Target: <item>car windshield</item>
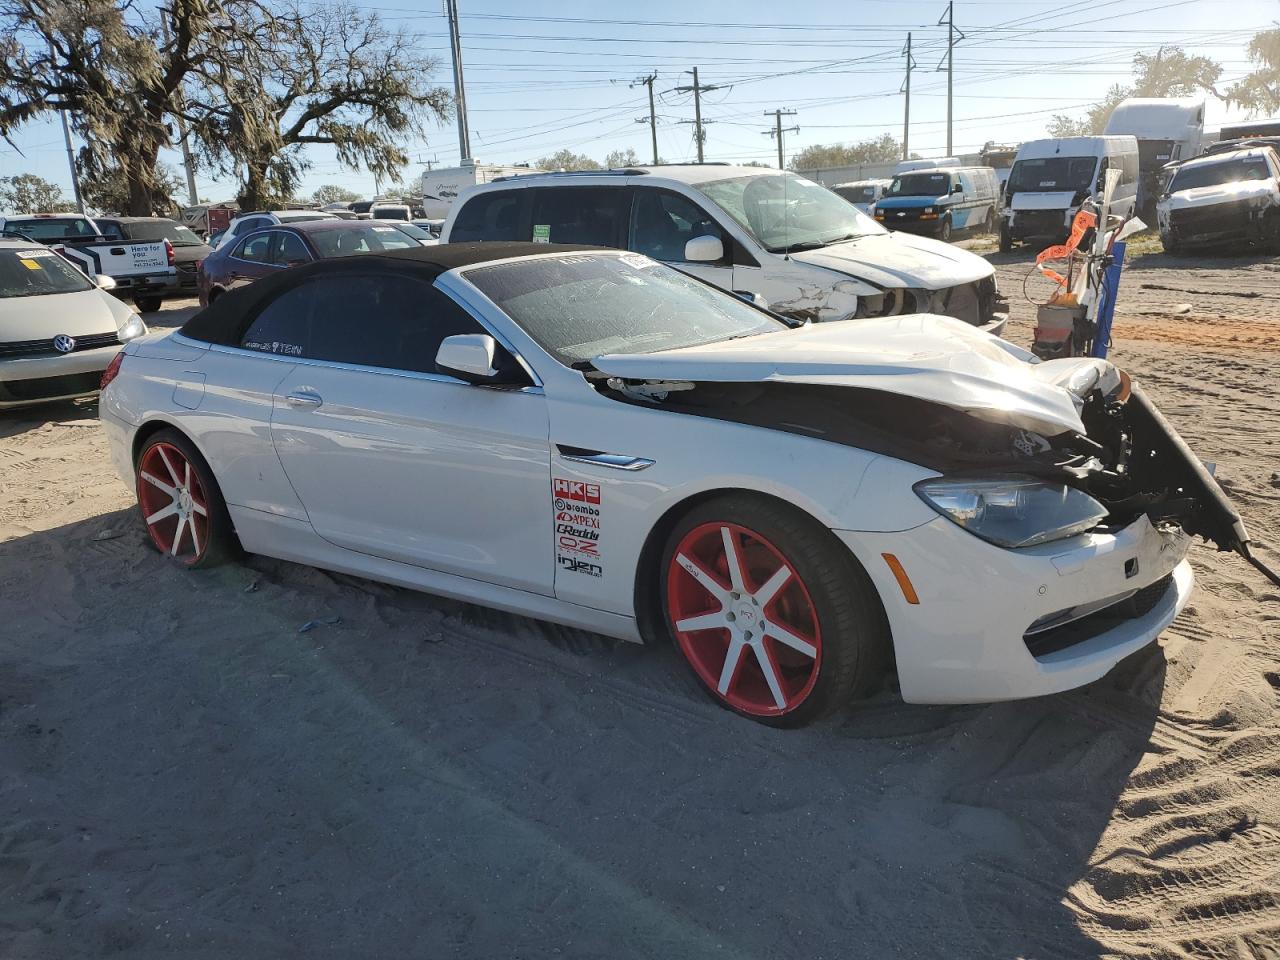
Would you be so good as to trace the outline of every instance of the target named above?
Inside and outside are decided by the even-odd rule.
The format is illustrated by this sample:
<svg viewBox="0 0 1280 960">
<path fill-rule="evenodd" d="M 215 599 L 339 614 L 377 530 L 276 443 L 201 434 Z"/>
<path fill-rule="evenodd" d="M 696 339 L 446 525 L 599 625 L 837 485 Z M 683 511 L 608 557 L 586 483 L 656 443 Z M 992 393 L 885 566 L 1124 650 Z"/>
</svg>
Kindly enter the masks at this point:
<svg viewBox="0 0 1280 960">
<path fill-rule="evenodd" d="M 696 188 L 720 207 L 770 252 L 783 252 L 789 249 L 811 249 L 848 239 L 886 232 L 884 228 L 823 186 L 789 173 L 742 176 L 703 183 Z"/>
<path fill-rule="evenodd" d="M 398 222 L 393 226 L 401 232 L 417 240 L 425 240 L 434 239 L 430 232 L 414 224 L 402 222 Z"/>
<path fill-rule="evenodd" d="M 204 244 L 194 232 L 187 227 L 172 220 L 163 219 L 128 222 L 122 224 L 124 232 L 130 240 L 145 242 L 168 240 L 176 247 L 200 246 Z"/>
<path fill-rule="evenodd" d="M 947 194 L 950 189 L 950 174 L 935 172 L 909 173 L 895 177 L 886 192 L 887 196 L 926 197 L 939 197 Z"/>
<path fill-rule="evenodd" d="M 1012 168 L 1008 182 L 1008 192 L 1075 192 L 1092 190 L 1094 173 L 1099 158 L 1087 156 L 1019 159 Z"/>
<path fill-rule="evenodd" d="M 874 186 L 859 186 L 855 187 L 837 187 L 833 188 L 836 193 L 848 201 L 856 203 L 861 202 L 871 202 L 876 199 Z"/>
<path fill-rule="evenodd" d="M 397 226 L 345 221 L 344 227 L 327 230 L 315 230 L 307 236 L 322 258 L 331 258 L 401 249 L 420 247 L 418 241 L 402 232 Z"/>
<path fill-rule="evenodd" d="M 1259 157 L 1244 159 L 1234 159 L 1182 168 L 1177 172 L 1169 186 L 1170 193 L 1186 190 L 1251 180 L 1266 180 L 1271 176 L 1265 160 Z"/>
<path fill-rule="evenodd" d="M 4 228 L 4 234 L 12 236 L 21 236 L 38 241 L 81 239 L 92 238 L 98 235 L 98 231 L 89 219 L 82 217 L 66 217 L 64 218 L 45 218 L 17 221 L 9 221 Z"/>
<path fill-rule="evenodd" d="M 778 331 L 787 326 L 735 297 L 638 254 L 607 256 L 579 254 L 528 259 L 467 270 L 464 277 L 491 299 L 546 350 L 564 364 L 573 365 L 609 353 L 650 353 Z"/>
<path fill-rule="evenodd" d="M 94 285 L 78 270 L 53 251 L 43 248 L 22 249 L 14 248 L 0 249 L 0 299 L 77 292 L 93 289 Z"/>
</svg>

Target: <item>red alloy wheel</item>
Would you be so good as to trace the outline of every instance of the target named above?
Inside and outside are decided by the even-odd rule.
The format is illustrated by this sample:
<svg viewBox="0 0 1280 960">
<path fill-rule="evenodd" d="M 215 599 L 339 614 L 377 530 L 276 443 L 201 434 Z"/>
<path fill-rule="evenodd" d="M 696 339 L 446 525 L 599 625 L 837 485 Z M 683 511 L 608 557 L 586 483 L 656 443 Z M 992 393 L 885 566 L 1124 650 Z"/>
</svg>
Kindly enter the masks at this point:
<svg viewBox="0 0 1280 960">
<path fill-rule="evenodd" d="M 137 490 L 140 507 L 152 541 L 161 552 L 188 566 L 196 564 L 208 549 L 211 531 L 207 497 L 196 470 L 183 452 L 171 443 L 159 442 L 147 448 L 138 465 Z"/>
<path fill-rule="evenodd" d="M 667 611 L 678 645 L 701 680 L 726 704 L 743 713 L 761 717 L 778 717 L 794 711 L 810 695 L 821 670 L 822 644 L 817 612 L 810 594 L 795 567 L 778 548 L 760 534 L 734 523 L 710 522 L 695 527 L 682 538 L 673 553 L 666 580 Z"/>
</svg>

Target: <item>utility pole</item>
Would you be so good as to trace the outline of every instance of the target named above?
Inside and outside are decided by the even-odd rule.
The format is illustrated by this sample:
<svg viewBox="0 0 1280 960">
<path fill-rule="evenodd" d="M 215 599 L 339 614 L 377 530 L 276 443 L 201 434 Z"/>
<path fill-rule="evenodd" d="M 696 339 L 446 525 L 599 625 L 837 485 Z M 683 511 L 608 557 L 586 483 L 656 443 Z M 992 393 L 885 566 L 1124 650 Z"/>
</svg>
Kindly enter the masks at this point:
<svg viewBox="0 0 1280 960">
<path fill-rule="evenodd" d="M 693 92 L 695 109 L 695 131 L 694 135 L 697 148 L 697 162 L 701 164 L 704 160 L 704 148 L 705 134 L 700 105 L 700 94 L 721 88 L 714 85 L 699 85 L 698 68 L 694 67 L 691 72 L 693 77 L 693 85 L 674 88 L 675 92 Z M 681 121 L 685 124 L 689 121 Z"/>
<path fill-rule="evenodd" d="M 909 159 L 910 94 L 911 86 L 911 74 L 916 65 L 912 52 L 912 35 L 909 31 L 903 54 L 906 58 L 906 74 L 902 90 L 905 94 L 904 109 L 904 126 L 902 160 Z"/>
<path fill-rule="evenodd" d="M 775 127 L 771 130 L 763 131 L 762 134 L 776 138 L 778 150 L 778 169 L 784 169 L 784 150 L 783 146 L 784 130 L 782 126 L 782 116 L 796 116 L 796 111 L 779 109 L 772 111 L 765 111 L 764 116 L 773 116 L 775 120 Z M 785 132 L 799 132 L 799 126 L 785 127 Z"/>
<path fill-rule="evenodd" d="M 954 70 L 953 55 L 955 45 L 964 38 L 964 34 L 955 28 L 953 12 L 954 0 L 950 0 L 946 14 L 940 18 L 937 25 L 941 26 L 945 23 L 948 27 L 948 41 L 947 52 L 945 56 L 947 77 L 947 144 L 946 155 L 951 157 L 953 146 L 953 86 Z M 937 70 L 942 70 L 942 64 L 940 60 Z"/>
<path fill-rule="evenodd" d="M 79 213 L 84 215 L 86 211 L 80 187 L 75 163 L 68 112 L 64 109 L 59 111 L 60 113 L 74 197 Z M 57 62 L 54 45 L 51 41 L 49 45 L 51 63 Z"/>
<path fill-rule="evenodd" d="M 471 161 L 471 152 L 467 112 L 457 5 L 457 0 L 445 0 L 446 12 L 449 22 L 451 53 L 453 68 L 460 157 L 461 163 L 465 165 Z"/>
<path fill-rule="evenodd" d="M 633 87 L 638 84 L 646 85 L 648 89 L 649 107 L 649 119 L 637 118 L 636 122 L 641 123 L 649 122 L 651 130 L 653 164 L 657 165 L 659 161 L 656 131 L 656 117 L 653 85 L 657 77 L 656 71 L 645 77 L 639 78 L 629 86 Z"/>
</svg>

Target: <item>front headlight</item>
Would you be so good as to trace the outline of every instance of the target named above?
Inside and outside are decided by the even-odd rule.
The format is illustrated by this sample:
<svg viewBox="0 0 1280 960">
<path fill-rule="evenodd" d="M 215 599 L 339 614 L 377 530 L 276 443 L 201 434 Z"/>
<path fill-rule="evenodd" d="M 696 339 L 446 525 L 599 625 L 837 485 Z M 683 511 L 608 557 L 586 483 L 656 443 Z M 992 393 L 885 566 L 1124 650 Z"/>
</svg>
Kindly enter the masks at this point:
<svg viewBox="0 0 1280 960">
<path fill-rule="evenodd" d="M 146 325 L 137 313 L 131 313 L 119 330 L 118 338 L 121 343 L 125 343 L 142 336 L 148 332 Z"/>
<path fill-rule="evenodd" d="M 1066 538 L 1091 530 L 1108 515 L 1107 509 L 1089 495 L 1070 487 L 1025 476 L 1008 475 L 988 478 L 940 478 L 922 481 L 913 488 L 924 501 L 941 514 L 980 538 L 1004 547 L 1018 548 Z"/>
</svg>

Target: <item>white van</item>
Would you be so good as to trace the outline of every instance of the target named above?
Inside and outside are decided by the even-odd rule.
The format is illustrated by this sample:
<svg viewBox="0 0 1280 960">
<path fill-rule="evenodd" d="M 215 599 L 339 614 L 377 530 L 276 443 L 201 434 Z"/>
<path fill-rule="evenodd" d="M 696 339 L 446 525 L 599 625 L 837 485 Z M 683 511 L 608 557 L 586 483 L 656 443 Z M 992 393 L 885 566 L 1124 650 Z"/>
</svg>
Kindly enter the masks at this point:
<svg viewBox="0 0 1280 960">
<path fill-rule="evenodd" d="M 1131 136 L 1087 136 L 1030 141 L 1021 145 L 1005 186 L 1004 213 L 1000 227 L 1000 250 L 1007 253 L 1014 243 L 1034 237 L 1056 242 L 1065 238 L 1075 215 L 1086 199 L 1101 189 L 1107 169 L 1120 169 L 1121 177 L 1113 196 L 1112 213 L 1127 214 L 1135 205 L 1139 170 L 1138 142 Z"/>
<path fill-rule="evenodd" d="M 829 188 L 835 193 L 851 203 L 861 212 L 869 216 L 873 216 L 875 203 L 881 198 L 892 181 L 888 179 L 868 179 L 837 184 Z"/>
<path fill-rule="evenodd" d="M 1139 212 L 1148 223 L 1152 222 L 1157 201 L 1163 190 L 1166 165 L 1191 159 L 1199 155 L 1203 150 L 1205 105 L 1203 99 L 1187 98 L 1127 98 L 1115 107 L 1104 130 L 1104 135 L 1131 135 L 1137 139 L 1139 154 L 1139 178 L 1137 198 Z"/>
<path fill-rule="evenodd" d="M 526 241 L 596 245 L 634 250 L 738 294 L 764 299 L 774 312 L 804 320 L 823 321 L 924 312 L 946 314 L 998 334 L 1008 320 L 1008 303 L 998 294 L 993 265 L 972 253 L 924 237 L 889 232 L 823 186 L 788 172 L 765 168 L 704 164 L 643 167 L 606 171 L 528 175 L 471 188 L 458 198 L 442 232 L 442 241 Z"/>
<path fill-rule="evenodd" d="M 539 172 L 536 168 L 531 168 L 527 165 L 502 165 L 468 162 L 458 167 L 429 170 L 423 173 L 421 179 L 422 205 L 424 218 L 446 218 L 454 202 L 461 192 L 471 186 L 488 183 L 498 179 Z"/>
<path fill-rule="evenodd" d="M 884 196 L 876 205 L 874 218 L 885 227 L 934 237 L 949 243 L 956 232 L 975 231 L 989 234 L 994 230 L 998 212 L 1000 187 L 994 170 L 989 167 L 949 167 L 913 170 L 895 176 Z"/>
</svg>

